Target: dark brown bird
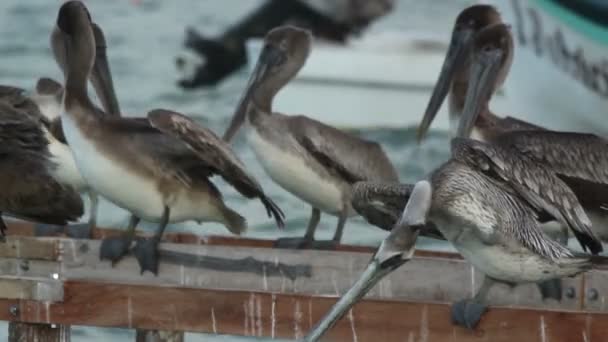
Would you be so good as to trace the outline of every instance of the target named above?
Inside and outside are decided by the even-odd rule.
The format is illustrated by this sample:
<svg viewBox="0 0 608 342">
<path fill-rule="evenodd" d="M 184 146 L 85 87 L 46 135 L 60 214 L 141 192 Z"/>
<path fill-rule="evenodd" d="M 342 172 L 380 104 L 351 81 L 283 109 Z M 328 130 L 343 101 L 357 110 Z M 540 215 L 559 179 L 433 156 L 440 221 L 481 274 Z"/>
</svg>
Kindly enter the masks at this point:
<svg viewBox="0 0 608 342">
<path fill-rule="evenodd" d="M 57 181 L 55 176 L 58 171 L 58 166 L 53 161 L 49 148 L 48 135 L 43 132 L 40 122 L 40 118 L 28 112 L 21 112 L 12 106 L 0 101 L 0 187 L 2 191 L 0 198 L 0 213 L 36 222 L 51 224 L 64 225 L 71 221 L 76 221 L 83 213 L 83 203 L 78 193 L 71 187 Z M 4 238 L 6 226 L 0 215 L 0 232 Z"/>
</svg>

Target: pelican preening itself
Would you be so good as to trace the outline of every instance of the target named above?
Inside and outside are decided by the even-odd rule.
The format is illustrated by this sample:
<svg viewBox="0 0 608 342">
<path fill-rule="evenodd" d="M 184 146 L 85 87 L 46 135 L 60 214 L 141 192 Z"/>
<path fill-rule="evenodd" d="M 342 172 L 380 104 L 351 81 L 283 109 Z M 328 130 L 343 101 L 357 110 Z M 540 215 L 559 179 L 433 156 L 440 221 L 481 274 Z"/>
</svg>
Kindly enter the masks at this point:
<svg viewBox="0 0 608 342">
<path fill-rule="evenodd" d="M 356 214 L 351 205 L 351 188 L 354 183 L 360 181 L 376 181 L 395 182 L 399 179 L 396 171 L 379 144 L 365 140 L 304 116 L 289 116 L 273 111 L 272 103 L 275 96 L 297 73 L 303 66 L 311 49 L 312 37 L 308 31 L 289 26 L 284 26 L 272 30 L 266 35 L 264 47 L 231 123 L 224 136 L 225 140 L 230 141 L 245 121 L 248 125 L 248 140 L 258 160 L 268 175 L 284 189 L 311 205 L 312 213 L 304 238 L 293 238 L 279 239 L 276 245 L 287 247 L 331 247 L 340 242 L 347 218 Z M 337 216 L 339 221 L 332 241 L 314 241 L 314 235 L 322 212 Z"/>
<path fill-rule="evenodd" d="M 99 256 L 116 262 L 129 251 L 135 227 L 140 219 L 159 223 L 157 233 L 150 239 L 138 240 L 134 252 L 142 271 L 148 270 L 157 274 L 158 260 L 157 247 L 167 223 L 190 220 L 220 222 L 234 234 L 240 234 L 247 229 L 246 219 L 226 205 L 220 192 L 209 179 L 214 174 L 220 175 L 246 196 L 260 198 L 279 226 L 283 226 L 283 216 L 280 210 L 263 192 L 259 186 L 247 173 L 228 147 L 211 132 L 170 111 L 162 110 L 151 111 L 146 118 L 127 118 L 105 115 L 95 108 L 88 95 L 86 85 L 95 60 L 95 39 L 89 12 L 80 1 L 70 1 L 63 4 L 59 11 L 56 30 L 65 37 L 65 44 L 52 44 L 59 65 L 66 61 L 64 70 L 65 84 L 63 101 L 65 112 L 62 122 L 65 137 L 72 149 L 77 167 L 87 184 L 95 191 L 132 214 L 128 230 L 122 237 L 103 240 Z"/>
<path fill-rule="evenodd" d="M 0 86 L 0 101 L 14 109 L 4 115 L 14 115 L 19 111 L 28 116 L 40 125 L 40 129 L 35 131 L 43 135 L 40 139 L 47 142 L 46 153 L 40 157 L 54 164 L 51 174 L 58 183 L 78 192 L 88 192 L 91 205 L 88 224 L 82 225 L 69 225 L 66 230 L 68 236 L 79 237 L 90 237 L 90 229 L 96 225 L 98 196 L 87 186 L 76 167 L 71 151 L 65 140 L 61 127 L 60 113 L 63 90 L 61 84 L 49 78 L 43 77 L 37 81 L 35 92 L 30 94 L 24 89 L 8 86 Z M 95 60 L 91 79 L 105 112 L 114 115 L 119 115 L 119 107 L 115 94 L 109 66 L 107 61 L 105 37 L 101 28 L 93 22 L 92 26 L 97 42 L 96 49 L 97 55 Z M 63 45 L 65 37 L 59 32 L 54 31 L 51 38 L 51 43 Z M 61 69 L 65 67 L 65 59 L 59 55 Z M 3 122 L 14 124 L 14 117 Z M 54 223 L 47 220 L 41 223 Z M 7 146 L 11 146 L 11 142 L 6 142 Z M 6 112 L 7 107 L 3 107 Z"/>
<path fill-rule="evenodd" d="M 450 94 L 451 102 L 459 105 L 450 107 L 450 113 L 454 115 L 454 124 L 458 124 L 456 135 L 462 137 L 469 137 L 494 144 L 508 145 L 517 153 L 524 153 L 546 167 L 556 171 L 560 178 L 570 186 L 592 219 L 594 232 L 603 240 L 608 238 L 608 231 L 606 227 L 608 212 L 605 208 L 608 201 L 608 140 L 591 134 L 555 132 L 549 134 L 544 128 L 510 117 L 502 118 L 491 111 L 489 103 L 493 94 L 506 79 L 511 64 L 513 53 L 513 42 L 509 27 L 497 21 L 479 29 L 468 43 L 468 62 L 460 66 L 451 65 L 448 69 L 456 76 L 452 78 L 441 75 L 440 80 L 446 83 L 453 83 Z M 438 107 L 430 105 L 419 128 L 419 137 L 424 135 Z M 492 14 L 496 10 L 488 6 L 474 7 L 478 10 L 483 9 L 487 16 L 499 18 Z M 438 84 L 435 89 L 444 89 L 443 85 Z M 462 13 L 471 13 L 469 8 Z"/>
<path fill-rule="evenodd" d="M 554 173 L 522 155 L 493 145 L 457 137 L 452 143 L 452 158 L 429 175 L 428 179 L 412 185 L 392 185 L 385 188 L 388 197 L 399 192 L 409 198 L 402 216 L 387 238 L 383 241 L 368 267 L 353 286 L 311 332 L 306 340 L 315 341 L 379 280 L 411 258 L 415 237 L 432 223 L 474 267 L 487 275 L 484 282 L 474 298 L 454 303 L 451 313 L 456 323 L 470 328 L 475 326 L 486 308 L 485 299 L 492 284 L 496 281 L 512 284 L 547 281 L 551 279 L 574 276 L 591 268 L 594 260 L 604 262 L 603 259 L 572 251 L 547 236 L 539 226 L 546 219 L 558 219 L 572 230 L 582 246 L 596 253 L 602 251 L 601 243 L 590 229 L 590 222 L 573 192 Z M 367 191 L 365 184 L 360 184 L 357 191 Z"/>
<path fill-rule="evenodd" d="M 418 132 L 419 140 L 424 136 L 448 91 L 450 95 L 450 120 L 457 137 L 471 137 L 482 141 L 459 138 L 452 139 L 452 158 L 430 174 L 427 179 L 412 185 L 361 183 L 355 187 L 353 206 L 373 224 L 385 225 L 396 221 L 395 209 L 399 200 L 406 200 L 407 204 L 401 218 L 381 245 L 367 268 L 353 286 L 307 336 L 305 341 L 316 341 L 358 300 L 384 276 L 411 258 L 415 237 L 435 226 L 474 267 L 487 276 L 474 298 L 456 302 L 452 307 L 452 320 L 459 325 L 473 329 L 486 309 L 485 299 L 492 284 L 497 281 L 509 284 L 544 282 L 576 275 L 589 269 L 596 263 L 605 264 L 605 258 L 575 252 L 547 236 L 540 224 L 550 221 L 558 221 L 573 233 L 583 248 L 594 255 L 603 251 L 601 240 L 605 239 L 608 193 L 608 142 L 603 138 L 590 134 L 551 131 L 511 117 L 502 118 L 492 113 L 488 106 L 491 96 L 507 77 L 513 54 L 513 45 L 509 27 L 501 22 L 498 12 L 491 6 L 477 5 L 465 9 L 457 19 L 446 59 Z"/>
</svg>

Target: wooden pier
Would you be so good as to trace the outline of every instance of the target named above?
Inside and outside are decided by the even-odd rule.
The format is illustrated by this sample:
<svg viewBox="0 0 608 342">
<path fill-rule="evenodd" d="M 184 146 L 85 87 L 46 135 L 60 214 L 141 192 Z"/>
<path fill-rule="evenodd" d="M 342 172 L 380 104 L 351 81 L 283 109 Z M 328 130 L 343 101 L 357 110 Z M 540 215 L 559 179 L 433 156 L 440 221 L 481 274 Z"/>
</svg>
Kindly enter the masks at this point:
<svg viewBox="0 0 608 342">
<path fill-rule="evenodd" d="M 270 241 L 221 237 L 199 237 L 187 234 L 167 234 L 167 242 L 161 245 L 161 263 L 158 277 L 148 273 L 141 275 L 134 257 L 129 257 L 114 266 L 98 260 L 99 238 L 119 232 L 111 229 L 96 229 L 93 240 L 75 240 L 62 237 L 34 237 L 34 225 L 11 221 L 7 242 L 0 245 L 0 319 L 10 322 L 9 341 L 30 341 L 27 336 L 38 336 L 41 341 L 69 341 L 70 325 L 131 328 L 137 330 L 137 341 L 182 341 L 184 331 L 292 339 L 301 338 L 360 274 L 370 259 L 373 248 L 344 246 L 335 251 L 285 250 L 273 249 Z M 564 280 L 565 297 L 562 302 L 542 301 L 535 286 L 527 285 L 513 289 L 497 287 L 490 293 L 493 306 L 474 332 L 451 325 L 450 318 L 450 302 L 472 295 L 481 278 L 471 266 L 456 255 L 448 253 L 418 252 L 413 260 L 378 284 L 327 336 L 327 341 L 498 341 L 608 341 L 608 271 L 594 271 L 578 277 Z"/>
</svg>

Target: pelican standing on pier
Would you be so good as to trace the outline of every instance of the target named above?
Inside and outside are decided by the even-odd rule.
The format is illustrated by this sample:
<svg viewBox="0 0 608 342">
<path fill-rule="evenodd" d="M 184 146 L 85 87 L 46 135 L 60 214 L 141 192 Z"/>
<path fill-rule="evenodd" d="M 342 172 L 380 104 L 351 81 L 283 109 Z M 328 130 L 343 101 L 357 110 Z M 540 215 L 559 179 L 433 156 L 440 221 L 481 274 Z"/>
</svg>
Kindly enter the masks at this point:
<svg viewBox="0 0 608 342">
<path fill-rule="evenodd" d="M 551 279 L 574 276 L 591 268 L 594 261 L 605 261 L 601 258 L 572 251 L 547 236 L 539 226 L 541 219 L 553 216 L 574 231 L 580 243 L 594 253 L 602 252 L 602 245 L 590 229 L 590 222 L 575 195 L 556 175 L 521 154 L 492 145 L 470 139 L 456 138 L 452 140 L 452 158 L 429 175 L 427 180 L 420 181 L 414 185 L 394 185 L 394 192 L 409 192 L 409 199 L 402 216 L 396 226 L 382 243 L 361 277 L 309 334 L 305 341 L 316 341 L 357 301 L 363 297 L 378 281 L 411 258 L 418 233 L 432 221 L 441 232 L 472 265 L 487 276 L 474 298 L 455 302 L 452 307 L 452 318 L 455 323 L 468 328 L 474 328 L 486 310 L 486 297 L 493 283 L 498 282 L 509 284 L 546 281 Z"/>
<path fill-rule="evenodd" d="M 317 248 L 331 248 L 340 242 L 347 218 L 356 214 L 351 205 L 351 187 L 357 181 L 374 181 L 397 182 L 399 176 L 379 144 L 365 140 L 304 116 L 290 116 L 272 111 L 273 97 L 294 77 L 304 64 L 311 49 L 312 37 L 308 31 L 289 26 L 284 26 L 272 30 L 266 35 L 264 47 L 231 123 L 224 136 L 225 141 L 231 141 L 245 120 L 249 124 L 248 140 L 259 162 L 270 177 L 284 189 L 312 206 L 312 214 L 304 238 L 285 238 L 277 240 L 277 247 L 299 248 L 311 246 Z M 322 212 L 339 217 L 332 241 L 314 241 L 314 235 Z"/>
<path fill-rule="evenodd" d="M 117 205 L 132 213 L 129 227 L 123 236 L 103 240 L 99 256 L 116 262 L 127 253 L 133 240 L 134 229 L 140 219 L 159 223 L 158 229 L 153 238 L 138 240 L 134 252 L 143 273 L 146 269 L 157 274 L 158 268 L 158 246 L 167 223 L 191 220 L 222 222 L 233 234 L 241 234 L 247 227 L 245 218 L 224 204 L 222 195 L 209 178 L 217 173 L 247 197 L 257 197 L 263 202 L 269 214 L 273 215 L 279 226 L 283 225 L 282 213 L 243 168 L 227 145 L 210 131 L 194 124 L 175 125 L 171 122 L 183 122 L 183 117 L 176 113 L 165 110 L 152 110 L 146 118 L 128 118 L 103 115 L 98 112 L 89 99 L 86 85 L 95 57 L 95 39 L 91 25 L 91 16 L 81 1 L 68 1 L 61 6 L 57 19 L 57 29 L 67 37 L 63 50 L 66 58 L 63 129 L 66 138 L 72 149 L 77 166 L 86 182 L 95 191 Z M 189 137 L 183 140 L 175 137 Z M 54 49 L 62 49 L 57 44 Z"/>
</svg>

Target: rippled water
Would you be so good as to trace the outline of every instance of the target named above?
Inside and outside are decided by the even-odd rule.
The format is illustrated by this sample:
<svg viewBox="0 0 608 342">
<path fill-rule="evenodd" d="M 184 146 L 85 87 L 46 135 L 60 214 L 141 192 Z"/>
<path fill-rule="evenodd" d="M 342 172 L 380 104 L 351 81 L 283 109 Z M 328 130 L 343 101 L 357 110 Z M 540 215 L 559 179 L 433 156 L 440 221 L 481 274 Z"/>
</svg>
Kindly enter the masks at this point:
<svg viewBox="0 0 608 342">
<path fill-rule="evenodd" d="M 175 85 L 178 76 L 173 61 L 181 46 L 185 25 L 193 25 L 205 33 L 214 34 L 239 18 L 262 1 L 212 0 L 98 0 L 86 2 L 94 20 L 104 29 L 108 42 L 108 52 L 118 97 L 125 115 L 144 116 L 148 110 L 161 107 L 168 108 L 194 116 L 216 132 L 223 132 L 246 81 L 246 75 L 242 72 L 215 89 L 184 92 Z M 61 80 L 59 71 L 51 56 L 48 38 L 61 2 L 48 0 L 1 0 L 0 8 L 0 83 L 32 88 L 39 76 L 46 75 Z M 380 141 L 399 170 L 402 182 L 415 181 L 447 157 L 447 136 L 433 133 L 423 147 L 416 147 L 413 127 L 396 127 L 392 130 L 372 130 L 359 132 L 363 137 Z M 410 30 L 434 31 L 448 35 L 456 13 L 471 1 L 438 1 L 400 0 L 395 12 L 377 23 L 371 30 Z M 240 139 L 234 147 L 274 200 L 281 204 L 287 216 L 287 227 L 284 235 L 300 236 L 310 214 L 310 208 L 271 182 L 263 173 L 250 150 Z M 220 187 L 228 202 L 248 219 L 250 229 L 245 236 L 276 238 L 279 234 L 258 201 L 246 201 L 236 192 L 218 180 Z M 368 226 L 360 219 L 350 219 L 347 224 L 344 239 L 346 243 L 375 245 L 385 236 L 384 232 Z M 134 340 L 133 332 L 128 330 L 73 327 L 73 341 L 104 340 Z M 100 224 L 104 226 L 126 226 L 127 213 L 107 203 L 101 203 Z M 222 227 L 212 224 L 198 225 L 183 224 L 171 226 L 170 230 L 184 230 L 207 234 L 228 234 Z M 336 217 L 323 216 L 318 231 L 319 238 L 331 238 L 335 227 Z M 187 341 L 240 341 L 237 337 L 206 336 L 187 334 Z M 408 108 L 404 102 L 404 109 L 421 112 L 424 108 Z M 298 112 L 297 108 L 283 108 L 285 112 Z M 1 336 L 7 329 L 0 329 Z"/>
</svg>

